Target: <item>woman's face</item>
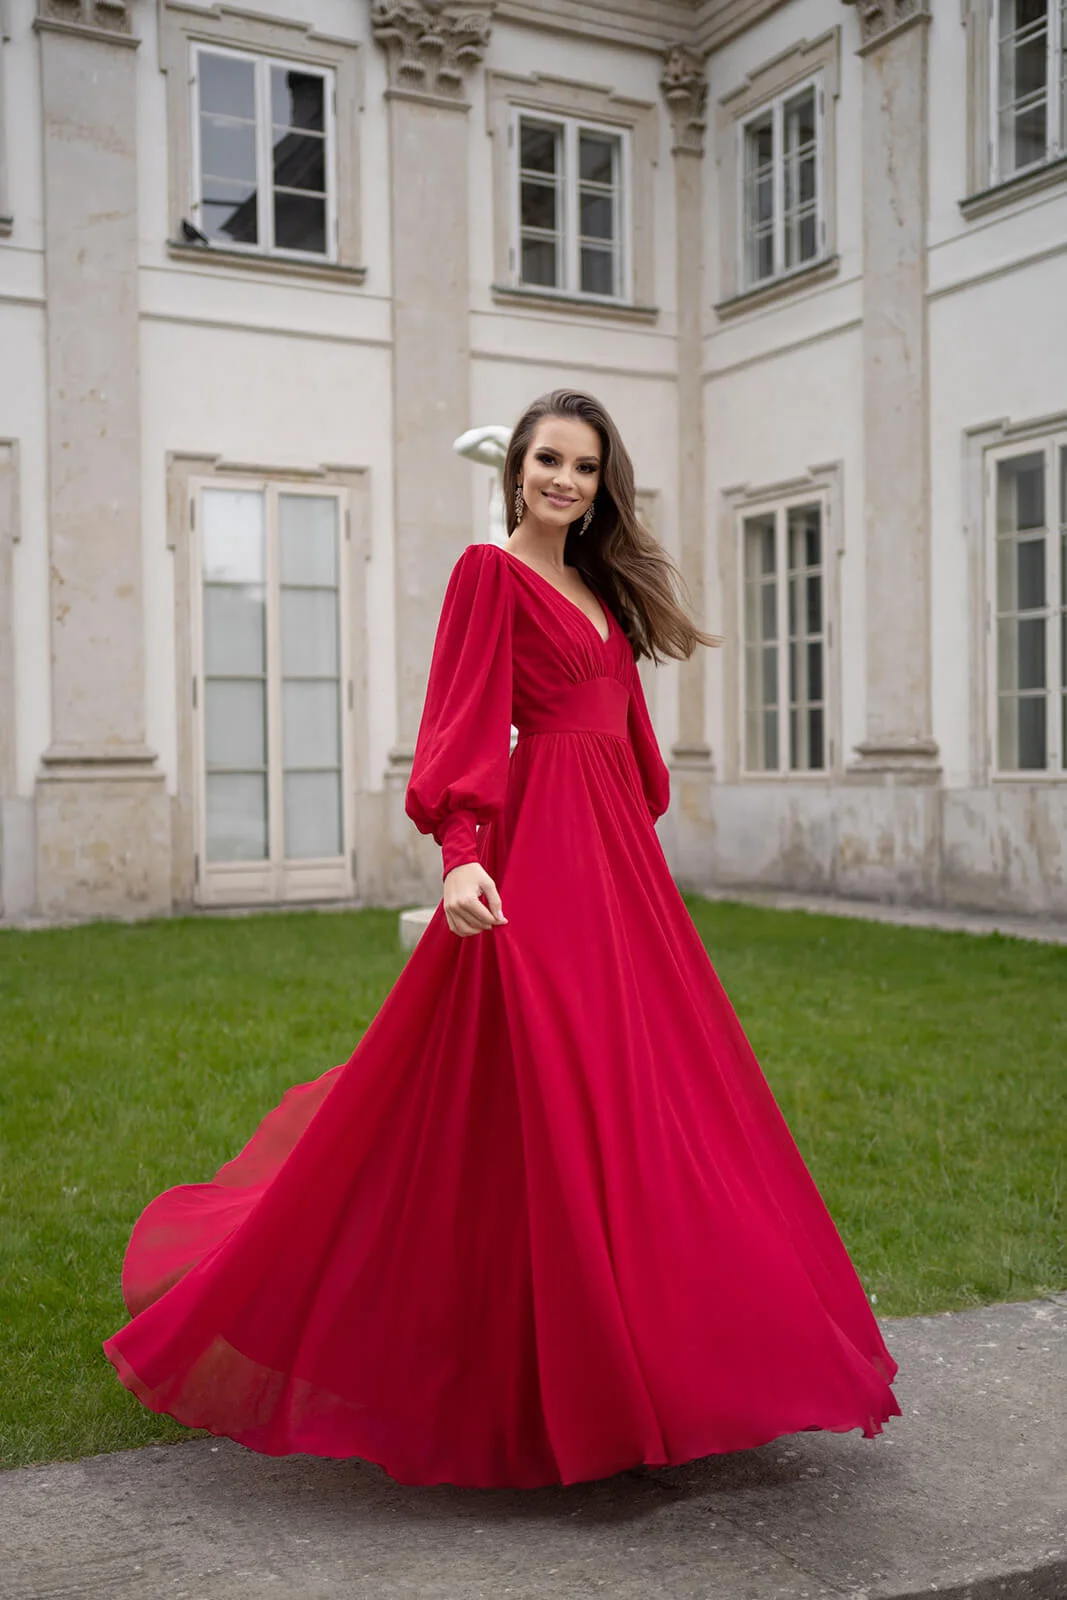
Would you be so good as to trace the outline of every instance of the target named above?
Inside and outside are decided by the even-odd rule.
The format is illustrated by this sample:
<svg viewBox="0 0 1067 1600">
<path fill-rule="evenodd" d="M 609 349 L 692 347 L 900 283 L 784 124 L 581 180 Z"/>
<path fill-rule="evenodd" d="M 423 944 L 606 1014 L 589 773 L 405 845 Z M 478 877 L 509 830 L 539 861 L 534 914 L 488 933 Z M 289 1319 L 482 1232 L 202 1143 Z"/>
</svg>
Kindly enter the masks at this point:
<svg viewBox="0 0 1067 1600">
<path fill-rule="evenodd" d="M 544 418 L 538 423 L 522 463 L 520 479 L 528 512 L 536 522 L 552 528 L 564 528 L 584 514 L 592 503 L 601 480 L 601 445 L 597 431 L 588 423 L 578 418 L 554 416 Z"/>
</svg>

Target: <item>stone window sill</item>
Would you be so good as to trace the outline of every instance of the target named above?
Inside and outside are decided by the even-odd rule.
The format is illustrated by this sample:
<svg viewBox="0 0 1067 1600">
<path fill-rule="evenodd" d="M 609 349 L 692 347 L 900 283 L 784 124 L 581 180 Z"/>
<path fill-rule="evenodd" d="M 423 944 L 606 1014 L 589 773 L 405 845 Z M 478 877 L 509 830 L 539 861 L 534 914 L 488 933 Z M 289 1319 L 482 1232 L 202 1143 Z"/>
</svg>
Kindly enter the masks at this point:
<svg viewBox="0 0 1067 1600">
<path fill-rule="evenodd" d="M 221 247 L 167 240 L 168 257 L 179 261 L 206 263 L 273 276 L 300 277 L 343 284 L 360 285 L 365 281 L 367 270 L 365 266 L 351 266 L 326 261 L 306 260 L 228 249 Z"/>
<path fill-rule="evenodd" d="M 494 284 L 490 292 L 495 303 L 597 318 L 646 324 L 655 323 L 659 317 L 659 307 L 619 302 L 602 301 L 589 297 Z"/>
<path fill-rule="evenodd" d="M 960 211 L 967 220 L 983 216 L 1011 203 L 1067 181 L 1067 156 L 1061 156 L 1039 167 L 1014 176 L 959 202 Z"/>
<path fill-rule="evenodd" d="M 735 782 L 739 784 L 753 783 L 763 785 L 769 784 L 831 786 L 840 780 L 840 771 L 834 765 L 825 768 L 783 771 L 771 771 L 739 769 Z"/>
<path fill-rule="evenodd" d="M 1034 769 L 1023 771 L 990 772 L 990 779 L 996 787 L 1008 787 L 1025 788 L 1067 784 L 1067 771 Z"/>
<path fill-rule="evenodd" d="M 715 305 L 714 309 L 719 319 L 724 321 L 788 297 L 799 290 L 825 282 L 838 275 L 840 268 L 840 257 L 833 254 L 768 282 L 729 297 Z"/>
</svg>

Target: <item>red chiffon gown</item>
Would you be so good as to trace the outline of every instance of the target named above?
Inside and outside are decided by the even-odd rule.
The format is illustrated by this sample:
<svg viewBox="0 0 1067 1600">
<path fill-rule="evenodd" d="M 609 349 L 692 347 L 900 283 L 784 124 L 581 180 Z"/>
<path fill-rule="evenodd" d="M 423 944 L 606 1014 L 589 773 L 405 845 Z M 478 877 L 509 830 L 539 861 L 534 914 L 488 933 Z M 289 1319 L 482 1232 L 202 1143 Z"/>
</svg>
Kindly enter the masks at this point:
<svg viewBox="0 0 1067 1600">
<path fill-rule="evenodd" d="M 444 869 L 480 858 L 500 889 L 507 924 L 465 939 L 450 932 L 440 906 L 351 1059 L 287 1093 L 240 1154 L 206 1183 L 175 1188 L 153 1200 L 134 1227 L 122 1281 L 132 1319 L 104 1345 L 123 1382 L 148 1406 L 266 1453 L 368 1458 L 403 1483 L 525 1487 L 582 1480 L 759 1445 L 787 1432 L 860 1429 L 870 1438 L 900 1409 L 890 1385 L 897 1371 L 842 1241 L 782 1117 L 673 882 L 654 828 L 670 794 L 629 643 L 613 616 L 606 636 L 542 576 L 500 546 L 471 545 L 454 566 L 441 615 L 406 804 L 414 824 L 442 844 Z"/>
</svg>

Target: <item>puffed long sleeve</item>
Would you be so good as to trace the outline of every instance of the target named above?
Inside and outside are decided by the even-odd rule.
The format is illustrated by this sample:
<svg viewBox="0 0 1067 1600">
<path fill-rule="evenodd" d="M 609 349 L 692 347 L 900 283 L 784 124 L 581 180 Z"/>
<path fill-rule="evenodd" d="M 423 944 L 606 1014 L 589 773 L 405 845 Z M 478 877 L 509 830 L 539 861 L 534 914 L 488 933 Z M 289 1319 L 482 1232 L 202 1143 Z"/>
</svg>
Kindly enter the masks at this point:
<svg viewBox="0 0 1067 1600">
<path fill-rule="evenodd" d="M 432 656 L 424 705 L 405 801 L 405 812 L 421 832 L 432 835 L 442 848 L 443 877 L 457 865 L 478 860 L 476 825 L 490 821 L 502 811 L 506 794 L 512 714 L 512 592 L 504 553 L 490 544 L 469 545 L 455 564 L 446 590 Z"/>
<path fill-rule="evenodd" d="M 636 660 L 633 665 L 630 700 L 628 710 L 628 731 L 644 794 L 652 820 L 656 821 L 667 809 L 670 801 L 670 771 L 663 759 L 648 709 Z"/>
</svg>

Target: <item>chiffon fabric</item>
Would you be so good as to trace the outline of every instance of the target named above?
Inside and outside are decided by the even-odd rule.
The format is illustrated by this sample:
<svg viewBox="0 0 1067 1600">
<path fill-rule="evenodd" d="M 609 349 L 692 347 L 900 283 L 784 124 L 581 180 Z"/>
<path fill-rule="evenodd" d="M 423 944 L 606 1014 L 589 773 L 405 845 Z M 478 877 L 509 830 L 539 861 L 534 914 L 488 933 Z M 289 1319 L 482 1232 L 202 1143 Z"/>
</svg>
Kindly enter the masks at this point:
<svg viewBox="0 0 1067 1600">
<path fill-rule="evenodd" d="M 441 616 L 407 799 L 409 817 L 443 847 L 443 869 L 480 859 L 499 886 L 507 923 L 465 939 L 451 933 L 440 906 L 351 1059 L 289 1092 L 213 1181 L 173 1189 L 154 1200 L 134 1227 L 122 1280 L 132 1320 L 104 1345 L 121 1379 L 146 1405 L 264 1452 L 369 1458 L 404 1483 L 523 1487 L 581 1480 L 758 1445 L 781 1434 L 814 1428 L 875 1434 L 900 1409 L 890 1385 L 897 1372 L 843 1243 L 789 1132 L 672 880 L 654 828 L 670 792 L 628 639 L 606 610 L 603 628 L 508 549 L 473 544 L 454 566 Z"/>
</svg>

